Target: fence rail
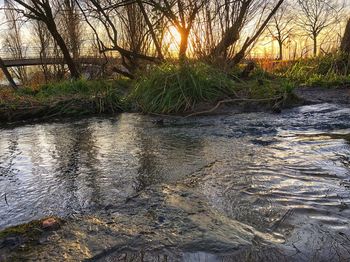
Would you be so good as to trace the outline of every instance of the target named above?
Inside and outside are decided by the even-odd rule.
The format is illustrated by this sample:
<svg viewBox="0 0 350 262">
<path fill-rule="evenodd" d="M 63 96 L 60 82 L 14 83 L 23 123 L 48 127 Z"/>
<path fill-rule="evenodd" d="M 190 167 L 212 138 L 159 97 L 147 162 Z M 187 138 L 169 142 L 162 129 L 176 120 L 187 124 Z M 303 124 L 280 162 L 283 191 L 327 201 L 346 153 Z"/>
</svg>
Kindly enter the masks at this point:
<svg viewBox="0 0 350 262">
<path fill-rule="evenodd" d="M 48 57 L 46 58 L 30 58 L 8 59 L 3 59 L 3 62 L 6 67 L 12 67 L 29 66 L 44 65 L 65 64 L 65 60 L 62 58 L 52 57 Z M 76 59 L 74 59 L 74 62 L 78 64 L 95 65 L 100 65 L 100 66 L 117 60 L 114 58 L 107 58 L 90 57 L 86 56 L 84 57 L 80 57 Z"/>
<path fill-rule="evenodd" d="M 41 65 L 65 64 L 62 54 L 57 49 L 51 48 L 45 50 L 45 54 L 42 53 L 40 48 L 32 47 L 23 47 L 19 50 L 15 51 L 10 48 L 0 48 L 0 57 L 3 61 L 5 66 L 8 67 L 30 66 Z M 109 55 L 107 58 L 101 56 L 101 54 L 95 52 L 91 52 L 91 49 L 80 49 L 79 52 L 79 57 L 73 60 L 77 63 L 83 64 L 102 65 L 106 63 L 112 61 L 117 59 Z"/>
</svg>

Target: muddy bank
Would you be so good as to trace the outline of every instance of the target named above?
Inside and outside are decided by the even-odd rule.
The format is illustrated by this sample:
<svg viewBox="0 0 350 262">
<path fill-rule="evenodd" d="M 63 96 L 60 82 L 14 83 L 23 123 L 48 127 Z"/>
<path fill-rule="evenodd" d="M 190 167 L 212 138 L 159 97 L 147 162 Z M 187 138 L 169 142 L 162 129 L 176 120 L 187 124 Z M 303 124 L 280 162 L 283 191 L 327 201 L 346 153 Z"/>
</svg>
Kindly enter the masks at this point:
<svg viewBox="0 0 350 262">
<path fill-rule="evenodd" d="M 267 99 L 259 101 L 261 99 L 238 99 L 231 102 L 223 102 L 224 100 L 214 104 L 210 103 L 203 103 L 198 105 L 194 110 L 179 114 L 178 115 L 183 117 L 203 115 L 235 114 L 251 112 L 268 112 L 279 113 L 283 110 L 303 105 L 323 103 L 350 104 L 350 88 L 339 88 L 329 89 L 313 87 L 311 88 L 301 87 L 303 88 L 297 88 L 290 94 L 285 97 L 276 98 L 271 100 Z M 105 107 L 102 112 L 99 104 L 94 100 L 70 99 L 65 101 L 61 101 L 56 103 L 31 106 L 29 105 L 21 107 L 9 106 L 0 106 L 0 123 L 12 123 L 22 121 L 48 121 L 52 119 L 72 117 L 91 116 L 95 116 L 100 114 L 107 115 L 113 115 L 125 111 L 125 109 L 119 108 L 113 108 Z M 134 113 L 138 111 L 133 110 Z"/>
<path fill-rule="evenodd" d="M 330 89 L 319 87 L 301 87 L 294 90 L 294 94 L 301 99 L 308 103 L 316 104 L 317 103 L 325 103 L 346 104 L 350 104 L 350 88 L 328 88 Z"/>
<path fill-rule="evenodd" d="M 106 106 L 102 108 L 100 103 L 94 99 L 89 100 L 87 99 L 69 99 L 56 102 L 49 103 L 45 103 L 33 105 L 15 106 L 0 105 L 0 123 L 12 123 L 22 121 L 37 121 L 50 120 L 56 118 L 78 117 L 87 116 L 93 116 L 107 114 L 114 114 L 123 112 L 121 108 L 115 108 Z"/>
<path fill-rule="evenodd" d="M 118 108 L 106 107 L 101 112 L 101 106 L 94 100 L 71 99 L 65 100 L 56 103 L 31 106 L 32 105 L 20 106 L 0 106 L 0 123 L 7 124 L 11 123 L 14 124 L 22 122 L 34 122 L 49 121 L 53 119 L 63 119 L 71 117 L 85 117 L 103 115 L 115 115 L 127 111 L 131 113 L 141 113 L 140 111 L 134 110 L 127 110 L 121 107 Z M 282 109 L 298 106 L 305 104 L 304 100 L 300 99 L 296 96 L 292 94 L 287 97 L 274 98 L 270 99 L 235 99 L 231 102 L 223 102 L 227 100 L 218 101 L 218 103 L 202 103 L 197 105 L 195 109 L 182 113 L 172 115 L 174 116 L 187 117 L 205 115 L 234 114 L 254 112 L 267 112 L 280 113 Z M 149 114 L 152 115 L 165 117 L 168 115 L 154 114 Z"/>
</svg>

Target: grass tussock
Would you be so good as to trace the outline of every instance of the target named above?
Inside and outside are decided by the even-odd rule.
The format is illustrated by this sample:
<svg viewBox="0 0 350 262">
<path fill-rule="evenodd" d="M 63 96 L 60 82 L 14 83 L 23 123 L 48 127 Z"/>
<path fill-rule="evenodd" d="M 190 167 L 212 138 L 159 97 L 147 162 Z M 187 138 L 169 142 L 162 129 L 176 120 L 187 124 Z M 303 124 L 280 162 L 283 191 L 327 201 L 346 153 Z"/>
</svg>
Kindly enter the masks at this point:
<svg viewBox="0 0 350 262">
<path fill-rule="evenodd" d="M 199 104 L 205 102 L 211 103 L 223 97 L 232 95 L 234 90 L 235 82 L 224 73 L 217 69 L 202 63 L 195 63 L 193 64 L 177 65 L 165 64 L 155 68 L 150 72 L 140 77 L 134 86 L 134 89 L 131 95 L 131 99 L 135 101 L 144 112 L 160 113 L 164 114 L 184 112 L 193 110 Z"/>
</svg>

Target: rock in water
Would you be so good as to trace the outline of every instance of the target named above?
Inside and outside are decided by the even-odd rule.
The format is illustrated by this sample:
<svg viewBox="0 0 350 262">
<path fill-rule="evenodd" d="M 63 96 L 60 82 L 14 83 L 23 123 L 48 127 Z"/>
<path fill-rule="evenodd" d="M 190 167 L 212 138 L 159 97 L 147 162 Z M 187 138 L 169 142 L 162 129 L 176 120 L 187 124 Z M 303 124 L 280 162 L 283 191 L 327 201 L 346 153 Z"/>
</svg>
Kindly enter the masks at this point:
<svg viewBox="0 0 350 262">
<path fill-rule="evenodd" d="M 42 228 L 45 230 L 50 231 L 52 231 L 60 229 L 61 225 L 60 226 L 60 221 L 58 219 L 54 218 L 48 218 L 44 220 L 43 220 L 42 224 Z"/>
</svg>

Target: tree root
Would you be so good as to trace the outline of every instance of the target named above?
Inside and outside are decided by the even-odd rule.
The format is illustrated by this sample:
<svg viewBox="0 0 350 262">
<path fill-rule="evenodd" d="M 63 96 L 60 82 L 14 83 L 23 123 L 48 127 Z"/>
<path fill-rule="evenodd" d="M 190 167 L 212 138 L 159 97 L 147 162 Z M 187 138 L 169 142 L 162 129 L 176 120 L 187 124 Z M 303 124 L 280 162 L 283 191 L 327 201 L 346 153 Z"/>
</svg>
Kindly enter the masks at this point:
<svg viewBox="0 0 350 262">
<path fill-rule="evenodd" d="M 280 96 L 278 97 L 269 98 L 263 99 L 246 99 L 242 98 L 232 99 L 228 99 L 219 101 L 216 106 L 209 110 L 197 112 L 195 112 L 184 117 L 187 118 L 200 115 L 207 114 L 214 112 L 216 110 L 223 104 L 235 102 L 261 102 L 276 101 L 281 99 L 284 98 Z"/>
</svg>

